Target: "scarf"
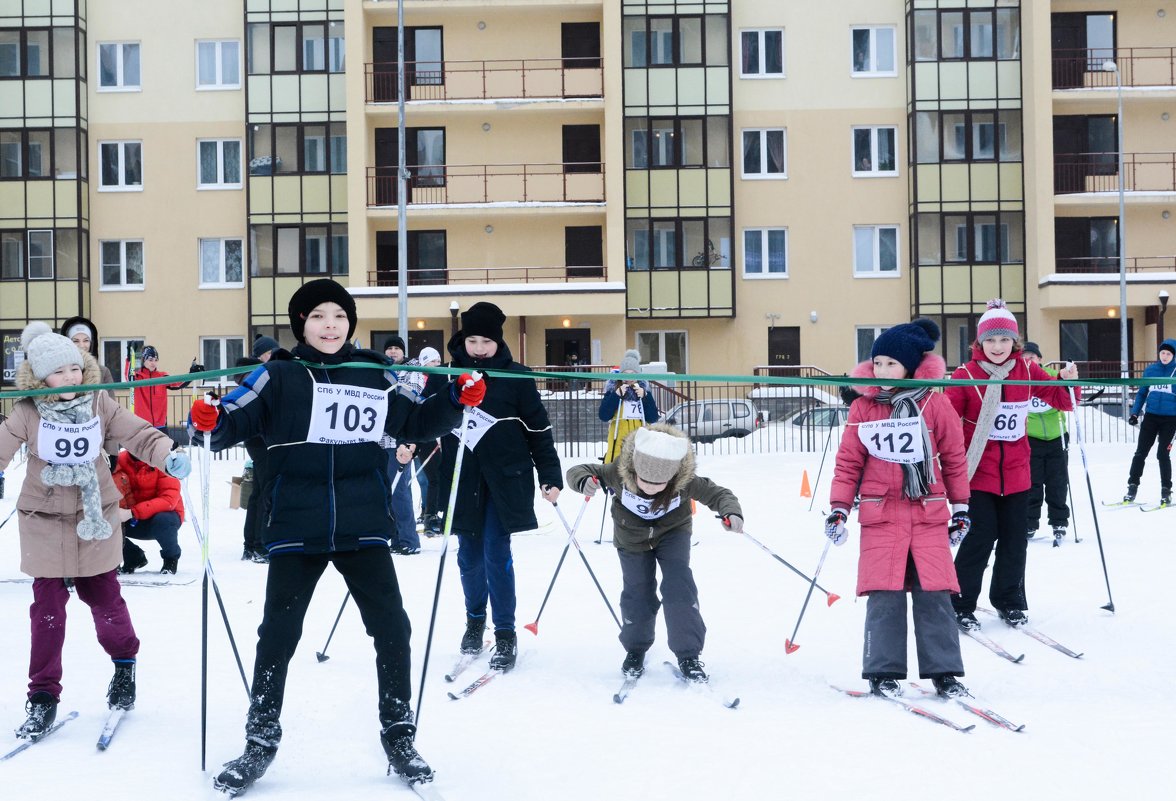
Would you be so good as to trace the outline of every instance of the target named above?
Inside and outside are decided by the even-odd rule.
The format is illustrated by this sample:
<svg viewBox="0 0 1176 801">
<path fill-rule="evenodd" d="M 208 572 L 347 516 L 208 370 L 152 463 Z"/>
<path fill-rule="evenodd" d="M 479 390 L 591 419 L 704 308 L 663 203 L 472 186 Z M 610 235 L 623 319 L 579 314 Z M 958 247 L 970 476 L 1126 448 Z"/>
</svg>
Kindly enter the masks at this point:
<svg viewBox="0 0 1176 801">
<path fill-rule="evenodd" d="M 103 516 L 101 494 L 95 465 L 97 460 L 77 465 L 46 465 L 41 472 L 41 480 L 47 486 L 78 486 L 81 494 L 83 509 L 83 520 L 77 525 L 77 536 L 83 540 L 104 540 L 112 536 L 112 528 Z M 93 418 L 93 394 L 83 393 L 70 400 L 56 400 L 40 399 L 35 401 L 36 408 L 42 418 L 51 422 L 75 424 L 87 422 Z"/>
<path fill-rule="evenodd" d="M 988 435 L 999 409 L 1003 388 L 1000 384 L 988 384 L 984 391 L 981 410 L 976 421 L 972 439 L 967 449 L 968 480 L 974 476 L 988 441 Z M 1015 366 L 1018 360 L 1011 357 L 999 365 L 983 360 L 976 362 L 990 378 L 1002 380 L 1006 379 Z"/>
<path fill-rule="evenodd" d="M 922 418 L 918 404 L 930 391 L 929 386 L 905 389 L 883 389 L 876 395 L 876 400 L 881 403 L 888 403 L 892 406 L 891 419 L 903 419 L 916 418 L 920 419 L 920 430 L 923 441 L 924 461 L 917 463 L 904 463 L 900 465 L 903 472 L 903 493 L 908 499 L 917 500 L 927 495 L 933 480 L 933 460 L 934 456 L 927 427 Z"/>
</svg>

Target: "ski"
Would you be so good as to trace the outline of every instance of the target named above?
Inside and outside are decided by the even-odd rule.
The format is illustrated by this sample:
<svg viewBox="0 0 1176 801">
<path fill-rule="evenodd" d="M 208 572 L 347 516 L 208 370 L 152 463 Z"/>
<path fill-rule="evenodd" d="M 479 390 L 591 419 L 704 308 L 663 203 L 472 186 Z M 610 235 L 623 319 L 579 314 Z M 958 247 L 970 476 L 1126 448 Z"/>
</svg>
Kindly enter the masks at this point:
<svg viewBox="0 0 1176 801">
<path fill-rule="evenodd" d="M 1026 728 L 1024 724 L 1016 724 L 992 710 L 972 705 L 962 698 L 947 699 L 940 695 L 934 690 L 922 686 L 914 682 L 909 682 L 910 686 L 924 696 L 944 700 L 953 700 L 964 709 L 995 726 L 1014 732 L 1021 732 Z"/>
<path fill-rule="evenodd" d="M 434 785 L 432 779 L 426 782 L 405 782 L 410 789 L 419 797 L 428 801 L 446 801 Z"/>
<path fill-rule="evenodd" d="M 447 695 L 452 700 L 460 700 L 468 697 L 498 676 L 506 672 L 498 669 L 491 669 L 482 675 L 477 679 L 458 693 L 448 692 Z"/>
<path fill-rule="evenodd" d="M 965 629 L 961 628 L 961 632 L 982 645 L 999 656 L 1015 664 L 1019 664 L 1024 658 L 1024 654 L 1014 656 L 1000 645 L 979 631 Z"/>
<path fill-rule="evenodd" d="M 127 710 L 120 708 L 113 708 L 108 716 L 97 742 L 97 748 L 104 751 L 108 748 L 124 715 Z"/>
<path fill-rule="evenodd" d="M 1173 508 L 1172 504 L 1166 504 L 1162 503 L 1154 506 L 1146 506 L 1140 505 L 1140 512 L 1152 512 L 1159 511 L 1164 509 Z"/>
<path fill-rule="evenodd" d="M 62 719 L 56 722 L 40 736 L 33 738 L 29 738 L 12 750 L 0 757 L 0 761 L 4 761 L 10 759 L 51 735 L 60 729 L 68 722 L 78 717 L 79 713 L 76 711 L 72 711 Z"/>
<path fill-rule="evenodd" d="M 619 704 L 623 703 L 628 696 L 635 687 L 641 675 L 626 675 L 623 683 L 617 692 L 613 696 L 614 703 Z"/>
<path fill-rule="evenodd" d="M 444 675 L 445 681 L 453 683 L 473 662 L 478 660 L 483 654 L 480 652 L 477 654 L 462 654 L 449 672 Z M 490 645 L 489 641 L 486 641 L 486 648 Z"/>
<path fill-rule="evenodd" d="M 1122 508 L 1141 507 L 1145 505 L 1142 502 L 1136 501 L 1127 501 L 1122 500 L 1115 502 L 1102 502 L 1102 506 L 1110 508 Z"/>
<path fill-rule="evenodd" d="M 185 580 L 137 578 L 128 573 L 127 576 L 119 576 L 118 579 L 121 586 L 150 587 L 188 586 L 196 582 L 198 577 L 195 576 Z"/>
<path fill-rule="evenodd" d="M 829 685 L 834 689 L 844 694 L 857 698 L 876 698 L 894 703 L 902 707 L 908 711 L 930 721 L 946 726 L 956 731 L 965 733 L 970 732 L 974 729 L 975 725 L 962 726 L 946 718 L 936 714 L 922 707 L 900 698 L 882 695 L 875 695 L 867 691 L 843 689 L 834 685 Z"/>
<path fill-rule="evenodd" d="M 1076 659 L 1083 657 L 1083 653 L 1074 651 L 1041 632 L 1031 625 L 1026 624 L 1024 625 L 1011 627 L 1059 652 Z M 978 606 L 978 610 L 995 617 L 1000 618 L 996 611 Z"/>
<path fill-rule="evenodd" d="M 684 676 L 678 666 L 668 660 L 663 663 L 668 667 L 676 678 L 688 686 L 695 689 L 703 695 L 717 701 L 727 708 L 734 709 L 738 707 L 741 699 L 737 697 L 731 698 L 720 695 L 709 682 L 703 682 L 691 681 Z"/>
</svg>

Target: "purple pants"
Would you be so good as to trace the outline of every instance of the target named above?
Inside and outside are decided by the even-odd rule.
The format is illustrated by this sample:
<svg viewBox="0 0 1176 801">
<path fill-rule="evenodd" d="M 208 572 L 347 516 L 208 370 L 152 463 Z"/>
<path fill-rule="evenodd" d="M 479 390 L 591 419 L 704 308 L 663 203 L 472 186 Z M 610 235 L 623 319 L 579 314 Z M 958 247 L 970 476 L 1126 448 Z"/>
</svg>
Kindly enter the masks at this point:
<svg viewBox="0 0 1176 801">
<path fill-rule="evenodd" d="M 69 593 L 63 578 L 37 578 L 32 582 L 34 599 L 30 609 L 31 637 L 29 697 L 40 690 L 59 698 L 62 688 L 62 652 L 65 634 L 66 609 Z M 90 607 L 99 643 L 113 660 L 131 660 L 137 655 L 140 643 L 135 633 L 114 569 L 102 574 L 73 579 L 78 597 Z"/>
</svg>

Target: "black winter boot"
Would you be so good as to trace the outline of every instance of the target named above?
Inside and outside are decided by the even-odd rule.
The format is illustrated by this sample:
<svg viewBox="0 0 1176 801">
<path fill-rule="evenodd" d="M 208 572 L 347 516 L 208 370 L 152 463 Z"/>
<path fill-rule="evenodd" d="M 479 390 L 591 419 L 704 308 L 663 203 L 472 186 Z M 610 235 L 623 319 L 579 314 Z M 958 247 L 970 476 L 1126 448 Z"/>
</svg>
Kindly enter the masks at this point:
<svg viewBox="0 0 1176 801">
<path fill-rule="evenodd" d="M 626 677 L 633 678 L 637 678 L 644 674 L 645 668 L 645 651 L 635 650 L 628 651 L 622 665 L 622 672 Z"/>
<path fill-rule="evenodd" d="M 247 741 L 243 755 L 224 764 L 224 769 L 213 780 L 214 789 L 235 796 L 242 793 L 264 775 L 276 756 L 277 748 L 260 744 L 252 741 Z"/>
<path fill-rule="evenodd" d="M 496 643 L 493 654 L 490 659 L 489 664 L 490 669 L 506 672 L 514 668 L 517 658 L 517 640 L 516 633 L 512 630 L 495 630 Z"/>
<path fill-rule="evenodd" d="M 483 637 L 485 630 L 485 616 L 477 617 L 467 614 L 467 628 L 461 641 L 460 652 L 464 654 L 475 655 L 480 654 L 483 649 Z"/>
<path fill-rule="evenodd" d="M 165 558 L 163 561 L 163 565 L 160 571 L 160 574 L 167 574 L 176 575 L 178 568 L 178 557 L 174 558 Z"/>
<path fill-rule="evenodd" d="M 130 710 L 134 708 L 136 697 L 136 680 L 135 675 L 136 663 L 134 659 L 128 660 L 114 660 L 115 669 L 113 677 L 108 687 L 108 708 Z"/>
<path fill-rule="evenodd" d="M 27 719 L 15 732 L 17 737 L 34 741 L 42 737 L 55 721 L 58 700 L 46 691 L 38 691 L 28 698 L 26 705 Z"/>
<path fill-rule="evenodd" d="M 871 677 L 869 680 L 870 690 L 871 694 L 891 698 L 897 698 L 902 696 L 903 692 L 901 685 L 896 679 L 890 678 L 885 678 Z"/>
<path fill-rule="evenodd" d="M 944 675 L 931 678 L 938 695 L 947 698 L 969 697 L 970 694 L 965 686 L 961 683 L 953 675 Z"/>
<path fill-rule="evenodd" d="M 678 658 L 678 666 L 683 676 L 687 681 L 699 683 L 708 683 L 709 677 L 703 669 L 704 665 L 697 657 Z"/>
<path fill-rule="evenodd" d="M 123 548 L 123 562 L 117 570 L 118 574 L 132 574 L 138 569 L 145 567 L 149 562 L 143 550 L 128 539 L 124 539 Z"/>
<path fill-rule="evenodd" d="M 399 723 L 389 727 L 381 733 L 381 742 L 389 761 L 388 774 L 394 773 L 409 784 L 420 784 L 432 781 L 435 773 L 417 751 L 414 744 L 415 726 L 408 723 Z"/>
<path fill-rule="evenodd" d="M 1165 486 L 1161 488 L 1161 497 L 1160 502 L 1161 506 L 1167 506 L 1171 505 L 1171 500 L 1172 490 L 1171 486 Z"/>
<path fill-rule="evenodd" d="M 1123 503 L 1131 503 L 1135 501 L 1138 489 L 1138 484 L 1129 483 L 1128 486 L 1127 491 L 1123 498 Z"/>
</svg>

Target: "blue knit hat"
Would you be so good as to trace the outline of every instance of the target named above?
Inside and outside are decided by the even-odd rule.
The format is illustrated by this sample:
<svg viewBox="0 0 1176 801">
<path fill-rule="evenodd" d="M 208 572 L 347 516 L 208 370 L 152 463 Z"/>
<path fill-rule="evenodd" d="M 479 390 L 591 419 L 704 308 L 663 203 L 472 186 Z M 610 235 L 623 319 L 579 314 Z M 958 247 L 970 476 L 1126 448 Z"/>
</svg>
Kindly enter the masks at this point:
<svg viewBox="0 0 1176 801">
<path fill-rule="evenodd" d="M 880 355 L 890 357 L 901 363 L 906 370 L 908 377 L 912 376 L 922 361 L 925 353 L 933 350 L 940 337 L 940 329 L 934 321 L 926 318 L 920 318 L 910 323 L 897 325 L 884 332 L 875 340 L 871 353 L 871 359 Z"/>
</svg>

